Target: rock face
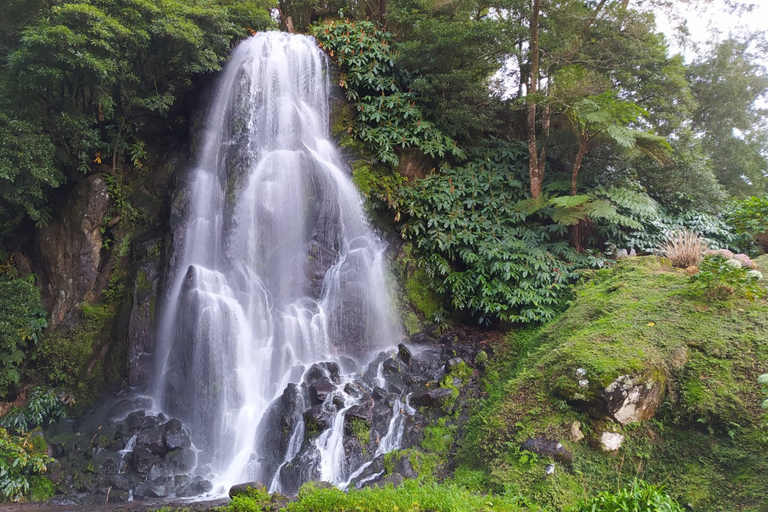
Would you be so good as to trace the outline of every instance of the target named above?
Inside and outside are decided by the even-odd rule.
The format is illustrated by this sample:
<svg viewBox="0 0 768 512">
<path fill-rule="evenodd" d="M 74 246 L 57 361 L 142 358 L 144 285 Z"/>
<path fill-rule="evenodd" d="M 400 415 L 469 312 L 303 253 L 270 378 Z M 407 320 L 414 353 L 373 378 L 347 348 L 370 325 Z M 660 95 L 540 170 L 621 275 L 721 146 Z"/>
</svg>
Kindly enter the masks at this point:
<svg viewBox="0 0 768 512">
<path fill-rule="evenodd" d="M 152 369 L 154 346 L 154 330 L 157 306 L 163 270 L 163 240 L 159 232 L 149 232 L 134 243 L 132 249 L 132 264 L 130 284 L 130 312 L 127 329 L 128 340 L 128 376 L 131 385 L 138 386 L 146 383 Z"/>
<path fill-rule="evenodd" d="M 102 250 L 104 241 L 102 231 L 109 206 L 108 186 L 101 174 L 94 174 L 75 186 L 60 213 L 38 232 L 39 258 L 42 264 L 41 274 L 43 279 L 42 296 L 46 311 L 50 311 L 50 327 L 71 327 L 79 318 L 79 304 L 84 301 L 92 304 L 101 300 L 102 290 L 106 288 L 108 276 L 100 272 L 104 264 Z"/>
</svg>

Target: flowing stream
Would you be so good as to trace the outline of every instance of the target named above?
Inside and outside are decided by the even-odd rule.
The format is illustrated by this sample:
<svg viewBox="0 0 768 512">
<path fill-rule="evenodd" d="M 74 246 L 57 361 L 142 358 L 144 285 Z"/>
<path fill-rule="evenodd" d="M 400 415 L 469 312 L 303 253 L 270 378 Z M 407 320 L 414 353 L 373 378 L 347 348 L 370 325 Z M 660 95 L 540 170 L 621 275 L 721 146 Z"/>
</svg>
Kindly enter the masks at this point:
<svg viewBox="0 0 768 512">
<path fill-rule="evenodd" d="M 186 203 L 186 221 L 175 231 L 176 245 L 167 299 L 161 313 L 153 394 L 154 404 L 170 416 L 181 418 L 199 452 L 198 467 L 204 467 L 219 491 L 239 482 L 259 479 L 279 489 L 279 474 L 266 474 L 259 451 L 259 426 L 270 404 L 281 396 L 288 383 L 299 383 L 313 362 L 351 360 L 363 363 L 379 350 L 398 344 L 402 333 L 391 306 L 383 259 L 384 243 L 370 230 L 361 200 L 329 134 L 328 62 L 312 37 L 267 31 L 250 38 L 236 48 L 221 78 L 206 124 L 195 169 L 180 200 Z M 321 476 L 342 486 L 357 467 L 339 471 L 341 420 L 334 418 L 333 425 L 316 439 Z M 291 432 L 287 457 L 295 455 L 304 436 L 297 430 Z M 338 416 L 355 403 L 346 397 Z"/>
</svg>

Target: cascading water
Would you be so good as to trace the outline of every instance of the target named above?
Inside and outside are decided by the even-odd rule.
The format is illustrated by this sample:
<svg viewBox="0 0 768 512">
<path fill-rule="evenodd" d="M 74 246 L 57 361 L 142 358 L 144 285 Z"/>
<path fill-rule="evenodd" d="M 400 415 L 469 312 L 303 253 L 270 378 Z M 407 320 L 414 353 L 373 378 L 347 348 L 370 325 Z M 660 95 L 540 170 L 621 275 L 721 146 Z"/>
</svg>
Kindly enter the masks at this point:
<svg viewBox="0 0 768 512">
<path fill-rule="evenodd" d="M 390 304 L 383 265 L 383 244 L 372 232 L 363 213 L 361 201 L 329 136 L 328 70 L 325 57 L 311 37 L 272 32 L 259 34 L 239 44 L 224 72 L 206 126 L 201 151 L 187 191 L 187 218 L 178 235 L 184 242 L 177 245 L 167 299 L 161 314 L 153 396 L 156 406 L 185 423 L 199 452 L 199 465 L 207 467 L 218 488 L 258 478 L 279 489 L 282 458 L 269 469 L 262 463 L 263 421 L 271 403 L 292 390 L 289 384 L 302 382 L 314 361 L 341 361 L 344 355 L 360 360 L 398 342 L 401 334 Z M 327 431 L 316 440 L 319 474 L 341 485 L 356 468 L 332 469 L 338 464 L 341 415 L 356 403 L 341 391 L 342 382 L 332 391 L 342 397 Z M 300 415 L 288 437 L 286 458 L 297 456 L 305 423 Z"/>
</svg>

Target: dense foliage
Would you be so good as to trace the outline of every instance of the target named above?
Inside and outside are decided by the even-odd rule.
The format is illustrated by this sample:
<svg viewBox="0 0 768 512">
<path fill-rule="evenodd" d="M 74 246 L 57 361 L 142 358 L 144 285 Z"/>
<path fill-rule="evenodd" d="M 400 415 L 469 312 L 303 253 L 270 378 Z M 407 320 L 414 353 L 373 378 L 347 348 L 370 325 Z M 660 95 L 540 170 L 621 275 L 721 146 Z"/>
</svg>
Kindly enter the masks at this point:
<svg viewBox="0 0 768 512">
<path fill-rule="evenodd" d="M 333 57 L 341 72 L 339 85 L 346 90 L 346 98 L 354 103 L 358 113 L 353 130 L 356 135 L 380 161 L 394 166 L 398 164 L 397 148 L 415 147 L 432 157 L 443 157 L 450 155 L 461 158 L 463 153 L 454 140 L 444 134 L 430 121 L 425 118 L 416 103 L 414 93 L 404 91 L 404 78 L 395 68 L 392 35 L 378 28 L 374 23 L 365 21 L 343 21 L 314 26 L 313 32 L 321 46 Z"/>
<path fill-rule="evenodd" d="M 51 460 L 47 453 L 47 446 L 42 436 L 27 436 L 21 437 L 10 435 L 4 428 L 0 428 L 0 501 L 17 501 L 30 490 L 30 483 L 36 475 L 46 472 L 46 464 Z"/>
<path fill-rule="evenodd" d="M 33 275 L 28 279 L 10 278 L 6 275 L 0 275 L 0 400 L 12 395 L 16 390 L 22 376 L 24 364 L 28 357 L 29 350 L 42 338 L 43 331 L 47 324 L 46 320 L 47 314 L 43 309 L 38 288 L 34 284 Z"/>
<path fill-rule="evenodd" d="M 110 162 L 113 168 L 126 162 L 140 168 L 154 135 L 172 131 L 178 123 L 172 109 L 177 100 L 188 92 L 196 75 L 216 70 L 227 56 L 234 41 L 246 35 L 245 27 L 261 30 L 270 24 L 266 3 L 199 0 L 181 2 L 174 0 L 68 0 L 58 2 L 5 2 L 0 17 L 10 16 L 23 3 L 27 13 L 3 22 L 10 24 L 0 46 L 0 111 L 0 136 L 4 142 L 0 150 L 0 176 L 4 181 L 0 196 L 0 218 L 4 223 L 23 214 L 42 224 L 50 218 L 45 194 L 77 170 L 87 173 L 93 164 Z"/>
<path fill-rule="evenodd" d="M 741 242 L 745 249 L 753 253 L 768 252 L 768 196 L 758 197 L 753 197 L 734 202 L 734 206 L 729 213 L 729 222 L 734 228 L 736 232 L 741 238 Z"/>
<path fill-rule="evenodd" d="M 573 250 L 564 238 L 566 226 L 530 216 L 516 206 L 525 196 L 525 187 L 520 179 L 522 146 L 499 142 L 493 150 L 479 151 L 465 167 L 444 169 L 440 174 L 433 174 L 411 186 L 403 188 L 398 207 L 404 218 L 403 235 L 413 241 L 429 274 L 435 278 L 438 291 L 446 295 L 457 310 L 466 310 L 485 323 L 498 319 L 509 321 L 538 322 L 551 319 L 563 305 L 569 282 L 575 277 L 577 268 L 597 264 L 596 260 Z"/>
</svg>

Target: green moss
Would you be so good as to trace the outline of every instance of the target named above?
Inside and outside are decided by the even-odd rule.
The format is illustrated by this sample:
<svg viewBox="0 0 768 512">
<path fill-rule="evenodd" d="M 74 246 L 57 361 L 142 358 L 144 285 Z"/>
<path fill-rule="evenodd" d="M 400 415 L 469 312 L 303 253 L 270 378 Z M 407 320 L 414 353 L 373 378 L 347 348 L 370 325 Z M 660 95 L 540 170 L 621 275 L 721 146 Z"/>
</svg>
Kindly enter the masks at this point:
<svg viewBox="0 0 768 512">
<path fill-rule="evenodd" d="M 369 444 L 371 439 L 370 435 L 370 431 L 371 427 L 365 420 L 358 418 L 353 418 L 351 422 L 352 435 L 363 445 L 363 449 L 365 454 L 365 447 Z"/>
<path fill-rule="evenodd" d="M 414 305 L 425 319 L 432 321 L 441 308 L 440 302 L 431 287 L 429 278 L 422 267 L 414 266 L 409 273 L 405 286 L 409 301 Z"/>
</svg>

